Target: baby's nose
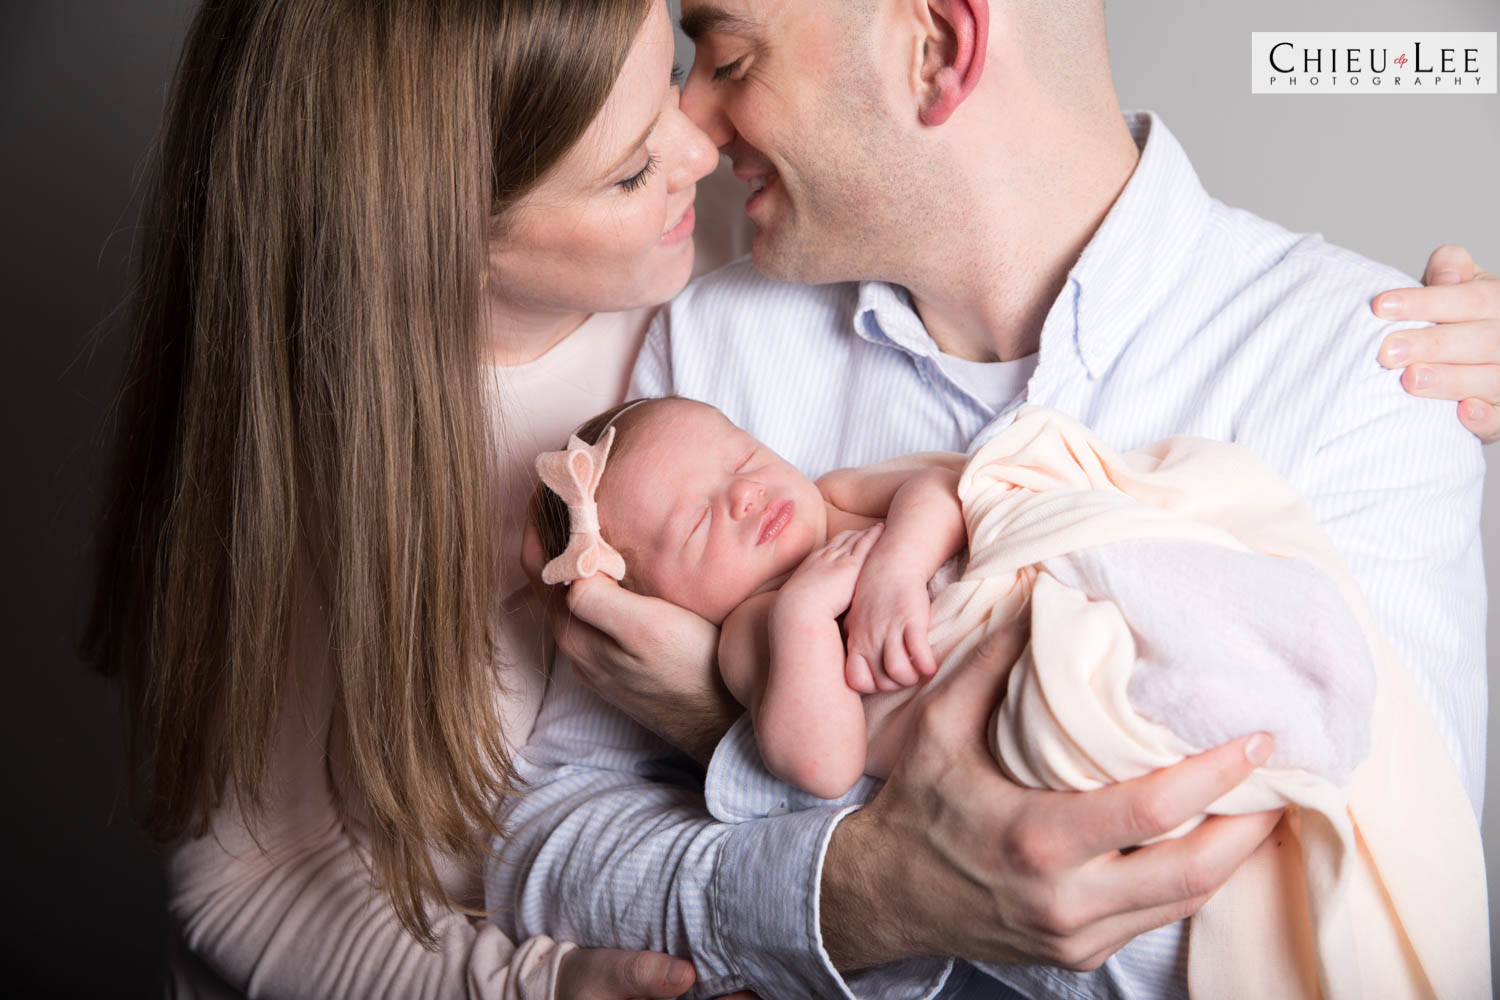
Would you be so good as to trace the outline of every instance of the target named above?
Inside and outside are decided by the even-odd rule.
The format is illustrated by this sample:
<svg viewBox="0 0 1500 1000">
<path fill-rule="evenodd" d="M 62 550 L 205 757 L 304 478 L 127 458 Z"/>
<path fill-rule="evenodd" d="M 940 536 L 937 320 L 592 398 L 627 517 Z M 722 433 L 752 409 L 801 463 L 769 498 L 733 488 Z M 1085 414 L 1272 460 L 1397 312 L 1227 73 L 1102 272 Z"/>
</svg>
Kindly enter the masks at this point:
<svg viewBox="0 0 1500 1000">
<path fill-rule="evenodd" d="M 764 496 L 764 488 L 758 483 L 744 479 L 738 479 L 733 485 L 731 495 L 731 514 L 736 519 L 742 519 L 759 509 Z"/>
</svg>

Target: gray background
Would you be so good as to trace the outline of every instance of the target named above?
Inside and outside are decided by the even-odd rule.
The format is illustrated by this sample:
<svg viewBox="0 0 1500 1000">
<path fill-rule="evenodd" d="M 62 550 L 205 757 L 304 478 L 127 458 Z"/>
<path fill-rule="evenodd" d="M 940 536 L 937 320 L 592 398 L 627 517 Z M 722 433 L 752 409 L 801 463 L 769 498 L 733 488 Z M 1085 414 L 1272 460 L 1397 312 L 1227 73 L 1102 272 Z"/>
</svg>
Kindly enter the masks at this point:
<svg viewBox="0 0 1500 1000">
<path fill-rule="evenodd" d="M 0 679 L 4 768 L 4 961 L 0 990 L 23 996 L 147 996 L 155 990 L 165 928 L 157 856 L 131 825 L 124 798 L 120 727 L 111 686 L 86 672 L 73 653 L 85 584 L 88 527 L 100 462 L 98 430 L 113 390 L 121 345 L 108 317 L 123 298 L 138 178 L 190 6 L 186 0 L 16 2 L 0 5 L 0 190 L 6 191 L 0 304 L 11 354 L 0 399 L 11 470 L 3 498 L 7 538 L 4 612 L 14 652 Z M 1109 12 L 1116 74 L 1125 106 L 1157 109 L 1182 141 L 1212 194 L 1299 230 L 1320 230 L 1332 240 L 1416 274 L 1430 249 L 1444 241 L 1464 242 L 1493 270 L 1500 270 L 1500 98 L 1488 96 L 1342 98 L 1250 96 L 1247 63 L 1251 30 L 1498 30 L 1498 0 L 1278 0 L 1233 4 L 1162 0 L 1115 0 Z M 1500 836 L 1500 796 L 1492 761 L 1485 828 L 1487 845 Z M 1486 527 L 1498 516 L 1500 479 L 1491 479 Z M 1499 525 L 1486 532 L 1489 562 L 1500 556 Z M 1491 658 L 1500 647 L 1500 630 L 1491 623 Z"/>
</svg>

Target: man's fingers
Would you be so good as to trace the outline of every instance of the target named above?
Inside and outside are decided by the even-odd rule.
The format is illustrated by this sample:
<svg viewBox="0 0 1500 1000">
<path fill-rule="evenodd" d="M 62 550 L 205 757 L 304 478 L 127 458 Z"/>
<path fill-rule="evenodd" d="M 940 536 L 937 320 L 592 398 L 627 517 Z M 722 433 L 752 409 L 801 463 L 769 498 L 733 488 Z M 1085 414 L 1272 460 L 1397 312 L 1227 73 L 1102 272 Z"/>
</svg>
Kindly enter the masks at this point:
<svg viewBox="0 0 1500 1000">
<path fill-rule="evenodd" d="M 1488 320 L 1444 325 L 1402 331 L 1390 335 L 1383 341 L 1378 354 L 1379 362 L 1387 368 L 1398 368 L 1420 363 L 1453 364 L 1485 364 L 1500 360 L 1500 321 Z"/>
<path fill-rule="evenodd" d="M 1376 315 L 1387 320 L 1406 320 L 1442 323 L 1465 322 L 1500 317 L 1500 280 L 1479 271 L 1474 280 L 1452 285 L 1400 289 L 1382 293 L 1373 300 L 1372 307 Z"/>
<path fill-rule="evenodd" d="M 1184 837 L 1163 840 L 1127 854 L 1106 854 L 1091 863 L 1090 876 L 1097 881 L 1090 896 L 1098 908 L 1094 916 L 1102 920 L 1112 913 L 1134 912 L 1143 913 L 1180 906 L 1205 898 L 1219 889 L 1275 828 L 1283 813 L 1274 811 L 1232 816 L 1211 816 Z M 1188 915 L 1180 911 L 1162 922 Z"/>
<path fill-rule="evenodd" d="M 1486 401 L 1481 399 L 1472 398 L 1461 401 L 1458 409 L 1459 417 L 1463 425 L 1480 439 L 1486 446 L 1500 440 L 1500 409 Z"/>
<path fill-rule="evenodd" d="M 1242 781 L 1271 755 L 1274 743 L 1268 734 L 1259 733 L 1241 738 L 1146 775 L 1085 793 L 1089 811 L 1078 816 L 1079 847 L 1087 858 L 1138 845 L 1168 833 L 1199 813 Z"/>
<path fill-rule="evenodd" d="M 1435 250 L 1430 256 L 1424 272 L 1423 284 L 1428 286 L 1454 284 L 1471 279 L 1474 275 L 1476 268 L 1472 257 L 1464 246 L 1446 245 Z"/>
<path fill-rule="evenodd" d="M 1422 364 L 1407 368 L 1401 379 L 1403 387 L 1412 395 L 1428 398 L 1456 400 L 1475 398 L 1500 401 L 1500 364 Z"/>
</svg>

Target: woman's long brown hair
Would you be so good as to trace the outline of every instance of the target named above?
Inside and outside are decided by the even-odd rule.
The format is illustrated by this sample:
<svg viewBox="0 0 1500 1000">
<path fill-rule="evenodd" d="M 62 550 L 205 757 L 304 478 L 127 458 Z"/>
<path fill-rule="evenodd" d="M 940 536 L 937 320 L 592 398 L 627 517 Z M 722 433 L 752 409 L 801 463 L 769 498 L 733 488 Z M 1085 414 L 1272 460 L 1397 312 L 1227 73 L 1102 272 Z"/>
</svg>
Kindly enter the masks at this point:
<svg viewBox="0 0 1500 1000">
<path fill-rule="evenodd" d="M 302 601 L 326 601 L 344 788 L 366 806 L 373 870 L 406 927 L 431 944 L 427 899 L 445 898 L 431 859 L 434 850 L 474 862 L 497 827 L 490 811 L 515 780 L 498 717 L 490 615 L 498 548 L 492 431 L 481 397 L 487 245 L 510 209 L 578 140 L 607 97 L 651 0 L 207 0 L 194 18 L 168 98 L 140 232 L 125 381 L 114 418 L 115 462 L 102 519 L 96 589 L 85 649 L 101 671 L 123 678 L 145 825 L 163 842 L 206 833 L 211 814 L 231 797 L 252 821 L 265 802 L 268 767 Z"/>
</svg>

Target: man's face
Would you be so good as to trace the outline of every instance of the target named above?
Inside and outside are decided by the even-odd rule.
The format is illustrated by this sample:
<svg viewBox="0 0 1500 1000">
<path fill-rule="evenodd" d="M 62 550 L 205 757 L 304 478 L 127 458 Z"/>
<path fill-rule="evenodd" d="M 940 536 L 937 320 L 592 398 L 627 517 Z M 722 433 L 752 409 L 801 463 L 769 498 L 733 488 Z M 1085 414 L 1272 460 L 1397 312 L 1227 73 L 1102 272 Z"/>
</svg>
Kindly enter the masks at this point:
<svg viewBox="0 0 1500 1000">
<path fill-rule="evenodd" d="M 788 280 L 819 282 L 860 278 L 870 214 L 886 204 L 891 193 L 879 172 L 880 146 L 888 137 L 886 99 L 868 52 L 868 29 L 851 31 L 849 22 L 860 18 L 842 11 L 834 0 L 682 0 L 683 26 L 696 45 L 695 61 L 682 93 L 682 109 L 733 161 L 735 176 L 749 185 L 746 212 L 756 227 L 753 258 L 763 273 Z"/>
</svg>

